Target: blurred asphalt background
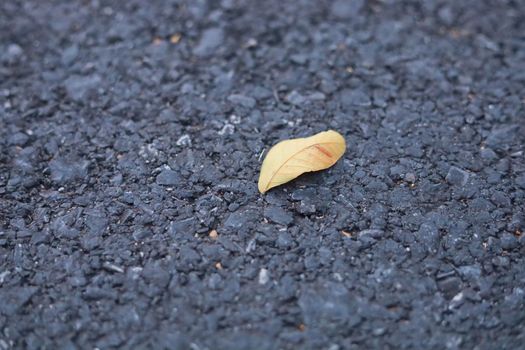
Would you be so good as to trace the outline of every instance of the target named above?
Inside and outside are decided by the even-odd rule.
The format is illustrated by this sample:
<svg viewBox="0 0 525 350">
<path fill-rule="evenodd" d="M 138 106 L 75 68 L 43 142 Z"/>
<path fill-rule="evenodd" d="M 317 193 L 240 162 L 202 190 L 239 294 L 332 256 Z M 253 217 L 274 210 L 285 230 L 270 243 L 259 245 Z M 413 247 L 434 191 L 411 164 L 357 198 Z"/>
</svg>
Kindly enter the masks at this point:
<svg viewBox="0 0 525 350">
<path fill-rule="evenodd" d="M 525 160 L 525 4 L 523 0 L 409 1 L 376 0 L 296 1 L 106 1 L 102 0 L 46 1 L 0 1 L 0 349 L 323 349 L 523 349 L 525 313 Z M 260 196 L 256 186 L 262 153 L 280 139 L 305 136 L 331 128 L 346 136 L 348 151 L 334 168 L 300 178 Z"/>
</svg>

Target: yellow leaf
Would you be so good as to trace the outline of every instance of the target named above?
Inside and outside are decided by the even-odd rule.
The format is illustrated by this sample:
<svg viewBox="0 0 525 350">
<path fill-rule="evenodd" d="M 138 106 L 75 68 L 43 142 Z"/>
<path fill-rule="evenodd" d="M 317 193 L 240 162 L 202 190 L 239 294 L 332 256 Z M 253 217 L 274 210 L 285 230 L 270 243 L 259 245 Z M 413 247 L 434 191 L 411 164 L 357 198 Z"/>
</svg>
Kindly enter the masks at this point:
<svg viewBox="0 0 525 350">
<path fill-rule="evenodd" d="M 300 138 L 282 141 L 272 147 L 266 156 L 262 165 L 258 183 L 258 188 L 261 193 L 264 193 L 270 189 L 285 183 L 293 179 L 306 172 L 317 171 L 331 167 L 344 154 L 346 146 L 343 136 L 333 130 L 329 130 L 306 138 Z"/>
</svg>

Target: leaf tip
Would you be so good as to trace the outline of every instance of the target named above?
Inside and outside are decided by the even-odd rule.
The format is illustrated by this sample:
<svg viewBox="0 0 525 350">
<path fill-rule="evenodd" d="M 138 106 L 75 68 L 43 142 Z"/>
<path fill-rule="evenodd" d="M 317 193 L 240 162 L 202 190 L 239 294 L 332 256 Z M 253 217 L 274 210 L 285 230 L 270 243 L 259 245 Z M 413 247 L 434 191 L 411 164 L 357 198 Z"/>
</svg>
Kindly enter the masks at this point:
<svg viewBox="0 0 525 350">
<path fill-rule="evenodd" d="M 261 176 L 259 179 L 258 185 L 258 189 L 261 194 L 264 194 L 267 190 L 261 180 Z"/>
</svg>

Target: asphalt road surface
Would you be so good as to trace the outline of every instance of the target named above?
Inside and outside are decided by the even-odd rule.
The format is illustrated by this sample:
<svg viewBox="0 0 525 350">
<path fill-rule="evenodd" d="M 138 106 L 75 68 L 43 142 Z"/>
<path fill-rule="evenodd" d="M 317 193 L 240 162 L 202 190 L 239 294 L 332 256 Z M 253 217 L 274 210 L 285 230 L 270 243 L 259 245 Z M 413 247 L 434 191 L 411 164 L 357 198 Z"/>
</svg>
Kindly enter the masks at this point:
<svg viewBox="0 0 525 350">
<path fill-rule="evenodd" d="M 523 349 L 525 325 L 525 6 L 524 0 L 406 1 L 380 0 L 209 1 L 3 0 L 0 9 L 0 349 L 265 349 Z M 343 158 L 330 170 L 307 174 L 262 196 L 256 187 L 262 156 L 279 140 L 312 135 L 331 128 L 343 134 L 348 146 Z"/>
</svg>

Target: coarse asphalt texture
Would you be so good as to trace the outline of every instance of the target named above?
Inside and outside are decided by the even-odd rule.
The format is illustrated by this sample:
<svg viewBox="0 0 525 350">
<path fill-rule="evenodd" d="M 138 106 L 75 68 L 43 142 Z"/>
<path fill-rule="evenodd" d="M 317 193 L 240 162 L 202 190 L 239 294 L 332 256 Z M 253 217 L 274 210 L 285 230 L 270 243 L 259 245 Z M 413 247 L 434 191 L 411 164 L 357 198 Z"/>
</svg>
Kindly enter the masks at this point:
<svg viewBox="0 0 525 350">
<path fill-rule="evenodd" d="M 215 1 L 3 0 L 0 9 L 0 349 L 327 349 L 524 349 L 525 336 L 525 0 L 406 1 L 382 0 Z M 256 189 L 262 156 L 279 140 L 307 136 L 332 128 L 345 136 L 348 151 L 330 170 L 307 174 L 262 196 Z"/>
</svg>

